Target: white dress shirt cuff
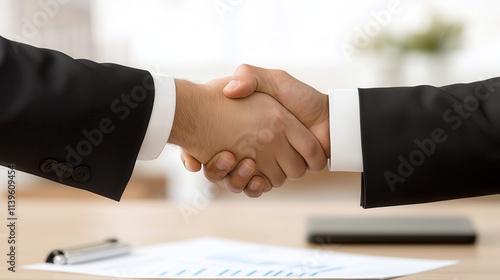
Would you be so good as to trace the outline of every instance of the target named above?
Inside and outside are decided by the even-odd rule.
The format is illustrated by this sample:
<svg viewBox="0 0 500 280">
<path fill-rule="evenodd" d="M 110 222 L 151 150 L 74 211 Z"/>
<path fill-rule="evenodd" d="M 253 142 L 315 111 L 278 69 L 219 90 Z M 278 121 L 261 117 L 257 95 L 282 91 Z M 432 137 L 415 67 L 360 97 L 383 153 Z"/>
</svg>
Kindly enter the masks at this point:
<svg viewBox="0 0 500 280">
<path fill-rule="evenodd" d="M 158 158 L 167 142 L 172 128 L 175 113 L 176 97 L 176 90 L 174 78 L 169 76 L 157 74 L 152 74 L 155 90 L 155 97 L 152 112 L 147 130 L 138 156 L 138 160 L 150 160 Z"/>
<path fill-rule="evenodd" d="M 328 163 L 330 171 L 362 172 L 363 168 L 360 124 L 359 97 L 357 89 L 329 89 L 329 96 L 330 135 L 330 148 L 331 152 L 330 159 Z"/>
</svg>

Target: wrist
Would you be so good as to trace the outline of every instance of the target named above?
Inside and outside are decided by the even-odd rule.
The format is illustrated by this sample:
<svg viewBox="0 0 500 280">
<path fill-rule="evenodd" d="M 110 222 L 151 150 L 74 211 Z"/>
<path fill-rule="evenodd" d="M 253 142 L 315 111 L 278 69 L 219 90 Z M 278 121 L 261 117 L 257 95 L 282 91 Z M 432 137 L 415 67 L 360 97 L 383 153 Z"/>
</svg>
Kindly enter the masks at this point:
<svg viewBox="0 0 500 280">
<path fill-rule="evenodd" d="M 194 98 L 193 93 L 196 89 L 197 85 L 184 80 L 175 79 L 176 95 L 176 102 L 174 120 L 168 142 L 188 150 L 192 145 L 189 140 L 192 136 L 195 129 L 194 122 L 196 122 L 198 110 L 198 100 Z"/>
<path fill-rule="evenodd" d="M 214 142 L 213 134 L 218 134 L 208 129 L 215 129 L 212 120 L 219 118 L 215 114 L 214 108 L 219 108 L 209 89 L 206 85 L 195 84 L 185 80 L 175 79 L 176 89 L 176 104 L 174 120 L 172 128 L 168 142 L 182 148 L 202 163 L 206 163 L 212 156 L 210 149 Z"/>
</svg>

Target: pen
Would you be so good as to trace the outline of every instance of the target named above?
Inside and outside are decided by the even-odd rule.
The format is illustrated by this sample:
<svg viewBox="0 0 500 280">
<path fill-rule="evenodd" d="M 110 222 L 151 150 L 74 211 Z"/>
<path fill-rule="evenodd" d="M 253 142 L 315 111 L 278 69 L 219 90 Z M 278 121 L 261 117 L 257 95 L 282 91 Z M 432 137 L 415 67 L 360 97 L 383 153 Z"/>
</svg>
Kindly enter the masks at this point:
<svg viewBox="0 0 500 280">
<path fill-rule="evenodd" d="M 63 249 L 58 249 L 51 252 L 47 258 L 46 262 L 60 265 L 75 264 L 97 260 L 129 254 L 132 251 L 129 245 L 121 243 L 116 239 L 109 239 L 102 242 L 89 244 Z"/>
</svg>

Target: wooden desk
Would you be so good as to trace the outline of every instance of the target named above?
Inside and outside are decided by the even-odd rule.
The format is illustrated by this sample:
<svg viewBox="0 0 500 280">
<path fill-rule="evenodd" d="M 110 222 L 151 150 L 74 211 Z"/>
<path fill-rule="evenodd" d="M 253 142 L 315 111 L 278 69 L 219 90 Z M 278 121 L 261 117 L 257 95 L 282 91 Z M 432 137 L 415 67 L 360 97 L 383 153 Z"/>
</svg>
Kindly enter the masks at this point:
<svg viewBox="0 0 500 280">
<path fill-rule="evenodd" d="M 17 273 L 7 272 L 6 261 L 6 229 L 3 225 L 0 230 L 1 237 L 0 242 L 1 254 L 0 279 L 106 279 L 101 277 L 31 271 L 23 270 L 21 266 L 44 261 L 47 254 L 51 249 L 83 243 L 98 241 L 108 237 L 116 237 L 138 246 L 192 238 L 208 235 L 239 240 L 296 247 L 312 247 L 305 242 L 305 230 L 306 218 L 311 215 L 335 214 L 340 215 L 404 215 L 408 214 L 423 215 L 452 214 L 469 216 L 480 234 L 476 245 L 428 245 L 424 246 L 378 245 L 338 245 L 324 248 L 345 252 L 390 256 L 447 259 L 457 259 L 461 262 L 455 266 L 402 278 L 403 279 L 496 280 L 500 279 L 500 196 L 464 200 L 421 205 L 365 210 L 361 209 L 351 201 L 342 203 L 332 199 L 332 202 L 296 201 L 241 199 L 208 202 L 202 199 L 181 205 L 156 201 L 125 201 L 117 203 L 103 199 L 95 201 L 39 201 L 31 199 L 18 199 L 17 256 Z M 5 214 L 1 214 L 2 224 L 6 222 Z"/>
</svg>

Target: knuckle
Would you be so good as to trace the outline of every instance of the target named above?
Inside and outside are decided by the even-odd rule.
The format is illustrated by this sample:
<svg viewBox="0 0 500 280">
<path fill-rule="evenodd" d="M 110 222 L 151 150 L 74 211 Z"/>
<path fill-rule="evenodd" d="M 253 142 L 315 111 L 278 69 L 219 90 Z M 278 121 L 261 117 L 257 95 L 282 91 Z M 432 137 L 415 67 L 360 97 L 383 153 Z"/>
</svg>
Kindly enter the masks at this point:
<svg viewBox="0 0 500 280">
<path fill-rule="evenodd" d="M 223 180 L 226 176 L 226 174 L 222 172 L 217 172 L 205 168 L 204 170 L 204 174 L 206 178 L 210 181 L 215 183 Z"/>
<path fill-rule="evenodd" d="M 280 69 L 276 69 L 278 70 L 274 70 L 273 77 L 275 81 L 280 81 L 274 84 L 276 92 L 279 92 L 279 89 L 282 81 L 289 81 L 291 77 L 289 73 L 284 70 Z"/>
<path fill-rule="evenodd" d="M 247 183 L 237 179 L 236 176 L 230 176 L 229 178 L 225 178 L 224 181 L 226 188 L 228 188 L 231 192 L 238 193 L 239 193 L 243 191 Z"/>
<path fill-rule="evenodd" d="M 305 163 L 303 161 L 302 163 L 293 165 L 293 170 L 289 173 L 291 174 L 287 174 L 288 179 L 295 180 L 299 179 L 303 177 L 307 170 L 307 167 Z"/>
<path fill-rule="evenodd" d="M 275 134 L 272 129 L 264 128 L 258 132 L 258 136 L 257 137 L 260 142 L 264 144 L 268 144 L 274 141 L 275 137 Z"/>
<path fill-rule="evenodd" d="M 236 140 L 235 143 L 237 143 L 235 150 L 236 153 L 243 155 L 249 158 L 256 158 L 257 154 L 257 150 L 255 146 L 254 145 L 258 140 L 257 136 L 251 133 L 245 133 L 245 134 Z"/>
<path fill-rule="evenodd" d="M 285 130 L 286 129 L 286 125 L 288 121 L 288 118 L 284 111 L 279 108 L 273 108 L 273 110 L 271 110 L 271 114 L 269 117 L 269 123 L 270 129 L 274 132 L 281 132 Z"/>
<path fill-rule="evenodd" d="M 289 74 L 287 71 L 280 69 L 276 69 L 278 70 L 274 70 L 276 71 L 275 74 L 277 77 L 286 78 L 290 75 Z"/>
<path fill-rule="evenodd" d="M 314 165 L 310 165 L 308 169 L 314 172 L 317 172 L 322 171 L 325 167 L 327 163 L 327 159 L 326 156 L 316 161 Z"/>
<path fill-rule="evenodd" d="M 303 141 L 300 147 L 300 151 L 299 152 L 302 156 L 304 158 L 312 158 L 317 154 L 319 149 L 321 148 L 319 144 L 315 139 L 309 138 Z"/>
<path fill-rule="evenodd" d="M 248 64 L 242 64 L 238 66 L 236 72 L 241 73 L 239 74 L 244 74 L 251 71 L 253 67 L 254 66 L 252 66 Z"/>
</svg>

